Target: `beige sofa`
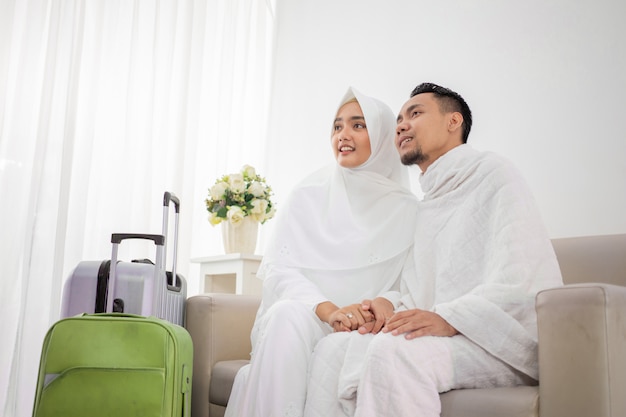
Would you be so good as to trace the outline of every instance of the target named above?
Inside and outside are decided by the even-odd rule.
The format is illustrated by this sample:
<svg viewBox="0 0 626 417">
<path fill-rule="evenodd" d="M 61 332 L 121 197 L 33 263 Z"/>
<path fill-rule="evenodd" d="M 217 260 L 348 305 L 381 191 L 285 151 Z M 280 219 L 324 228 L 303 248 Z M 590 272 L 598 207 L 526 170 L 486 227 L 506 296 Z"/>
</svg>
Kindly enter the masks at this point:
<svg viewBox="0 0 626 417">
<path fill-rule="evenodd" d="M 538 313 L 540 385 L 536 387 L 455 390 L 441 395 L 443 417 L 522 417 L 531 416 L 552 417 L 626 417 L 626 234 L 555 239 L 553 243 L 566 286 L 540 292 L 537 296 L 536 307 Z M 250 344 L 249 335 L 259 301 L 259 297 L 214 293 L 189 297 L 186 313 L 186 326 L 193 339 L 195 356 L 193 374 L 192 417 L 219 417 L 223 415 L 236 371 L 249 360 Z"/>
</svg>

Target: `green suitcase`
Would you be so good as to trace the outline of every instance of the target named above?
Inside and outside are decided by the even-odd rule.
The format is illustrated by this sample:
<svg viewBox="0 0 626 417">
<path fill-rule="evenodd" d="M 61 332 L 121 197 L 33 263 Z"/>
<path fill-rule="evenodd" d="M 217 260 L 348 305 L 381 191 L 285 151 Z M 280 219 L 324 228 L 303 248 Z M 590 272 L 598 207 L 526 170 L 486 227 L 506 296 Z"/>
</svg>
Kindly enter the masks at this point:
<svg viewBox="0 0 626 417">
<path fill-rule="evenodd" d="M 178 416 L 189 417 L 191 410 L 191 388 L 193 361 L 193 346 L 189 333 L 182 327 L 158 318 L 111 313 L 107 314 L 87 314 L 57 321 L 48 331 L 43 344 L 33 413 L 33 417 L 67 417 Z"/>
</svg>

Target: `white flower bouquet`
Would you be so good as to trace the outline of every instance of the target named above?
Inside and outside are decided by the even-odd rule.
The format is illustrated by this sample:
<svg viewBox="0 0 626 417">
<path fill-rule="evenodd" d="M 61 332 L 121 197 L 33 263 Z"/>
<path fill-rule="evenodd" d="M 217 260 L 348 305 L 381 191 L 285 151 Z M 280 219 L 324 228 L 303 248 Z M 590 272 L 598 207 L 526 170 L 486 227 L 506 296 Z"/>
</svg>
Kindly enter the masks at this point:
<svg viewBox="0 0 626 417">
<path fill-rule="evenodd" d="M 239 173 L 227 174 L 216 180 L 215 184 L 209 189 L 209 196 L 205 201 L 207 210 L 209 214 L 209 221 L 213 226 L 227 220 L 234 225 L 238 225 L 248 216 L 262 224 L 273 217 L 275 213 L 275 209 L 270 197 L 273 193 L 270 186 L 268 186 L 264 178 L 256 174 L 255 168 L 249 165 L 244 165 Z"/>
</svg>

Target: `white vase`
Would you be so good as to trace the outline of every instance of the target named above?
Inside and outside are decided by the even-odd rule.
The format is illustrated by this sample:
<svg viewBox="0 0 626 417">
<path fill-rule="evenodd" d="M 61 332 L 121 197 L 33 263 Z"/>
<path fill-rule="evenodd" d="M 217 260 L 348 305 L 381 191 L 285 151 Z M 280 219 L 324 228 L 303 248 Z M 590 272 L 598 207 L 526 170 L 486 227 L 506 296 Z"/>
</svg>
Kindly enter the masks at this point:
<svg viewBox="0 0 626 417">
<path fill-rule="evenodd" d="M 237 225 L 233 225 L 228 221 L 224 221 L 221 223 L 222 227 L 222 236 L 225 253 L 235 253 L 254 254 L 256 246 L 258 231 L 258 225 L 260 224 L 247 215 L 242 222 Z"/>
</svg>

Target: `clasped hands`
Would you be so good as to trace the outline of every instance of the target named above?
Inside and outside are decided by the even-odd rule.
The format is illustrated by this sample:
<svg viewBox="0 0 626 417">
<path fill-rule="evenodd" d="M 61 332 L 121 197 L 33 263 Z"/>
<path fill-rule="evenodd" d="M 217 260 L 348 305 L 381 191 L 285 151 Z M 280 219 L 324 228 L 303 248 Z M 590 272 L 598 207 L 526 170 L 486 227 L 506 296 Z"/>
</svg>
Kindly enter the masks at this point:
<svg viewBox="0 0 626 417">
<path fill-rule="evenodd" d="M 381 331 L 395 335 L 404 334 L 406 339 L 412 339 L 422 336 L 453 336 L 459 332 L 439 315 L 430 311 L 414 309 L 394 313 L 393 304 L 384 298 L 380 297 L 373 300 L 365 300 L 360 304 L 353 304 L 337 309 L 330 313 L 327 321 L 333 328 L 335 332 L 357 330 L 362 334 L 372 333 L 376 334 Z"/>
</svg>

